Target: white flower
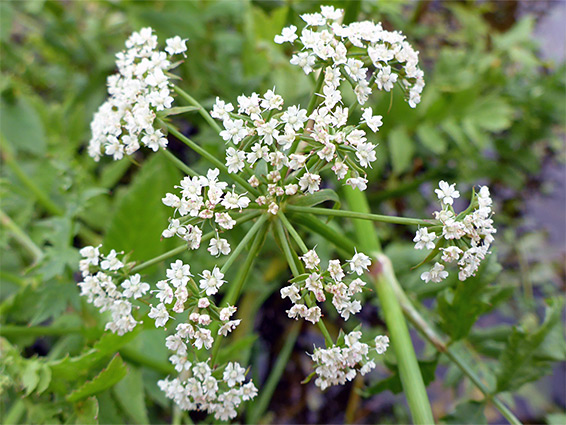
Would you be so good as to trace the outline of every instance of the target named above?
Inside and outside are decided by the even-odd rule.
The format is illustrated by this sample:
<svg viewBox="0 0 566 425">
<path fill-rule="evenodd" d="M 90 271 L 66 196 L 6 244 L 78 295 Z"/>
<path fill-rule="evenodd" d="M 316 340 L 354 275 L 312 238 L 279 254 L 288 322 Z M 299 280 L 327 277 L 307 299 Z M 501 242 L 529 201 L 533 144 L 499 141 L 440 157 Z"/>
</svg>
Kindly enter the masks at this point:
<svg viewBox="0 0 566 425">
<path fill-rule="evenodd" d="M 373 132 L 377 132 L 382 125 L 382 116 L 380 115 L 373 116 L 372 113 L 372 109 L 373 108 L 369 107 L 364 109 L 364 113 L 362 114 L 362 118 L 363 118 L 362 122 L 365 122 L 368 126 Z"/>
<path fill-rule="evenodd" d="M 413 240 L 416 244 L 415 245 L 415 249 L 419 249 L 419 250 L 424 248 L 429 249 L 434 249 L 435 246 L 434 241 L 437 236 L 434 232 L 429 233 L 427 228 L 419 228 Z"/>
<path fill-rule="evenodd" d="M 319 175 L 307 172 L 299 180 L 299 185 L 302 191 L 306 191 L 311 194 L 317 192 L 319 189 L 321 179 Z"/>
<path fill-rule="evenodd" d="M 218 290 L 225 282 L 223 279 L 224 275 L 216 265 L 211 273 L 209 270 L 204 270 L 202 274 L 202 278 L 199 285 L 201 289 L 205 290 L 207 297 L 216 294 Z"/>
<path fill-rule="evenodd" d="M 276 35 L 274 39 L 274 42 L 278 44 L 283 44 L 281 43 L 288 42 L 292 43 L 299 37 L 296 35 L 297 27 L 293 25 L 291 25 L 288 27 L 283 28 L 282 33 L 281 35 Z"/>
<path fill-rule="evenodd" d="M 231 250 L 230 246 L 227 240 L 217 237 L 211 239 L 208 250 L 211 255 L 215 256 L 224 255 L 228 255 Z"/>
<path fill-rule="evenodd" d="M 166 271 L 166 275 L 168 279 L 170 279 L 171 284 L 176 288 L 184 286 L 188 283 L 189 279 L 192 275 L 190 272 L 190 265 L 185 265 L 181 260 L 177 260 L 175 263 L 171 263 L 170 268 Z"/>
<path fill-rule="evenodd" d="M 439 189 L 434 189 L 437 195 L 441 202 L 448 205 L 452 205 L 454 199 L 460 198 L 460 193 L 455 188 L 455 184 L 450 185 L 444 181 L 440 181 L 439 185 Z"/>
<path fill-rule="evenodd" d="M 181 39 L 181 37 L 177 36 L 175 36 L 175 37 L 167 39 L 166 42 L 167 46 L 165 49 L 166 53 L 167 52 L 171 55 L 183 53 L 187 50 L 186 43 L 187 39 Z"/>
<path fill-rule="evenodd" d="M 144 295 L 150 288 L 149 284 L 140 281 L 142 277 L 138 274 L 136 274 L 125 280 L 121 285 L 124 289 L 124 296 L 129 298 L 132 297 L 135 299 L 137 299 Z"/>
<path fill-rule="evenodd" d="M 428 272 L 423 272 L 421 275 L 421 279 L 425 281 L 426 283 L 430 282 L 439 283 L 448 276 L 448 272 L 444 271 L 444 267 L 441 263 L 436 262 L 432 269 Z"/>
<path fill-rule="evenodd" d="M 297 131 L 301 129 L 306 121 L 308 120 L 307 115 L 307 111 L 304 109 L 300 109 L 300 107 L 293 105 L 286 110 L 281 117 L 281 121 L 290 125 L 293 130 Z"/>
<path fill-rule="evenodd" d="M 307 75 L 311 73 L 316 60 L 315 56 L 311 55 L 307 52 L 301 52 L 294 55 L 290 61 L 291 64 L 300 66 Z"/>
<path fill-rule="evenodd" d="M 238 364 L 240 363 L 230 362 L 226 367 L 223 373 L 223 379 L 229 387 L 234 387 L 238 383 L 242 383 L 245 379 L 245 369 Z"/>
<path fill-rule="evenodd" d="M 275 202 L 271 202 L 269 206 L 268 207 L 268 212 L 273 215 L 277 215 L 279 208 L 279 207 Z"/>
<path fill-rule="evenodd" d="M 357 253 L 350 259 L 352 260 L 348 260 L 349 266 L 350 264 L 351 271 L 357 273 L 355 274 L 362 275 L 364 272 L 364 270 L 368 270 L 368 268 L 371 264 L 371 261 L 368 256 L 362 253 Z"/>
<path fill-rule="evenodd" d="M 170 317 L 166 307 L 163 303 L 160 303 L 156 306 L 152 306 L 150 311 L 148 315 L 150 318 L 155 319 L 155 327 L 162 327 L 166 324 Z"/>
<path fill-rule="evenodd" d="M 346 180 L 346 184 L 350 185 L 353 189 L 357 188 L 361 191 L 366 191 L 367 187 L 368 180 L 361 176 L 359 177 L 350 178 Z"/>
<path fill-rule="evenodd" d="M 375 337 L 375 347 L 378 354 L 384 354 L 387 349 L 389 345 L 390 340 L 389 340 L 388 336 L 384 335 L 379 335 Z"/>
<path fill-rule="evenodd" d="M 231 141 L 237 145 L 247 134 L 247 130 L 244 126 L 244 121 L 240 119 L 236 120 L 225 119 L 224 124 L 225 130 L 220 132 L 220 136 L 227 142 Z"/>
<path fill-rule="evenodd" d="M 121 269 L 125 265 L 120 261 L 119 261 L 117 257 L 117 253 L 115 250 L 111 250 L 109 254 L 105 257 L 103 255 L 103 260 L 101 261 L 100 266 L 103 270 L 107 270 L 114 271 Z"/>
<path fill-rule="evenodd" d="M 219 314 L 220 320 L 224 321 L 228 321 L 233 314 L 238 310 L 235 306 L 228 306 L 222 309 L 221 309 Z"/>
<path fill-rule="evenodd" d="M 306 268 L 310 270 L 316 269 L 320 263 L 320 260 L 317 254 L 314 249 L 313 250 L 309 250 L 304 256 L 300 257 L 301 259 L 304 263 Z"/>
<path fill-rule="evenodd" d="M 451 246 L 446 248 L 440 248 L 443 253 L 442 257 L 442 261 L 446 262 L 447 263 L 451 262 L 456 261 L 458 260 L 460 255 L 463 251 L 459 248 L 455 246 Z"/>
<path fill-rule="evenodd" d="M 245 159 L 246 157 L 245 152 L 236 150 L 232 147 L 228 147 L 226 154 L 226 164 L 229 173 L 236 173 L 242 171 L 245 165 Z"/>
<path fill-rule="evenodd" d="M 214 118 L 223 120 L 229 119 L 230 115 L 228 114 L 234 110 L 232 103 L 227 103 L 217 97 L 216 102 L 210 114 Z"/>
<path fill-rule="evenodd" d="M 202 328 L 198 327 L 194 334 L 195 341 L 193 342 L 193 346 L 200 350 L 204 347 L 206 349 L 211 349 L 214 340 L 211 335 L 211 330 Z"/>
</svg>

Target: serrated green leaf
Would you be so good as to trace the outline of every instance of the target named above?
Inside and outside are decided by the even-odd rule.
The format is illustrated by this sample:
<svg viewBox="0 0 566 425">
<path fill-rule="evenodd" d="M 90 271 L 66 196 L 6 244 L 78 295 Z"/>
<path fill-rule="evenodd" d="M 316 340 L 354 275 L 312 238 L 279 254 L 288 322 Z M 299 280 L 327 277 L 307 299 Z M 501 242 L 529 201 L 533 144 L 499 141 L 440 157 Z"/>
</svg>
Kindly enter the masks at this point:
<svg viewBox="0 0 566 425">
<path fill-rule="evenodd" d="M 131 367 L 127 376 L 115 385 L 113 389 L 114 396 L 123 412 L 136 424 L 146 424 L 150 423 L 147 413 L 145 402 L 145 395 L 143 381 L 141 372 L 139 369 Z"/>
<path fill-rule="evenodd" d="M 552 299 L 547 307 L 544 321 L 539 328 L 531 332 L 528 332 L 518 327 L 514 328 L 510 336 L 506 346 L 499 359 L 499 368 L 496 375 L 497 381 L 497 392 L 511 390 L 515 391 L 524 384 L 538 379 L 544 375 L 550 372 L 550 362 L 535 358 L 535 354 L 547 336 L 560 320 L 563 301 L 556 299 Z"/>
<path fill-rule="evenodd" d="M 90 397 L 85 400 L 75 403 L 75 412 L 76 420 L 75 422 L 77 425 L 82 424 L 88 425 L 93 424 L 99 424 L 98 420 L 99 406 L 98 401 L 96 397 Z"/>
<path fill-rule="evenodd" d="M 116 354 L 105 369 L 104 369 L 95 377 L 92 380 L 88 381 L 79 388 L 71 393 L 66 398 L 67 401 L 77 401 L 105 390 L 113 386 L 126 376 L 128 369 L 119 354 Z"/>
<path fill-rule="evenodd" d="M 497 287 L 488 289 L 488 285 L 493 282 L 501 270 L 501 268 L 491 256 L 488 261 L 480 267 L 476 275 L 469 278 L 464 282 L 458 282 L 454 287 L 445 289 L 438 298 L 438 313 L 441 319 L 440 326 L 451 338 L 454 341 L 461 339 L 468 335 L 472 327 L 480 315 L 491 309 L 493 304 L 491 296 L 499 292 Z"/>
<path fill-rule="evenodd" d="M 408 169 L 412 160 L 414 152 L 414 143 L 409 136 L 406 129 L 403 127 L 394 128 L 389 135 L 388 143 L 392 164 L 394 174 L 400 174 Z"/>
<path fill-rule="evenodd" d="M 48 363 L 51 368 L 54 378 L 65 380 L 73 380 L 89 372 L 91 368 L 95 366 L 103 359 L 115 353 L 124 345 L 129 342 L 137 336 L 139 332 L 139 327 L 133 331 L 121 336 L 111 333 L 107 333 L 102 336 L 100 340 L 95 343 L 92 349 L 79 356 L 73 357 L 66 357 L 62 359 Z"/>
<path fill-rule="evenodd" d="M 488 423 L 484 413 L 485 407 L 485 403 L 476 401 L 466 401 L 461 403 L 456 406 L 455 411 L 441 419 L 441 422 L 446 424 L 463 425 L 483 425 Z"/>
</svg>

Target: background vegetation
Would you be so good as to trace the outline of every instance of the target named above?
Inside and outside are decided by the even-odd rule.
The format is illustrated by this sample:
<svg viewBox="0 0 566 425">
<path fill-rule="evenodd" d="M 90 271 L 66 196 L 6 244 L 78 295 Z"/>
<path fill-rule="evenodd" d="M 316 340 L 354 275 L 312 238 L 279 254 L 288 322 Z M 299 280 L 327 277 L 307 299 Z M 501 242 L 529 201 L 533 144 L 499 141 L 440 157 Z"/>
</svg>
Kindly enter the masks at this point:
<svg viewBox="0 0 566 425">
<path fill-rule="evenodd" d="M 80 298 L 76 284 L 79 247 L 100 243 L 132 253 L 133 260 L 144 261 L 175 247 L 159 238 L 169 213 L 159 200 L 181 177 L 160 154 L 142 153 L 133 161 L 94 163 L 85 152 L 92 115 L 105 98 L 105 77 L 114 71 L 114 56 L 131 32 L 143 26 L 153 26 L 161 40 L 177 34 L 189 38 L 189 57 L 179 69 L 184 89 L 209 107 L 217 96 L 234 101 L 239 94 L 276 87 L 290 102 L 306 102 L 313 82 L 289 63 L 289 53 L 271 41 L 284 25 L 297 22 L 299 14 L 319 8 L 320 2 L 242 1 L 181 2 L 89 2 L 29 1 L 0 3 L 1 78 L 0 85 L 1 210 L 0 333 L 0 401 L 2 423 L 94 423 L 129 423 L 198 422 L 206 418 L 175 412 L 154 383 L 171 370 L 166 349 L 153 341 L 164 336 L 155 328 L 121 337 L 105 334 L 100 315 Z M 526 2 L 326 2 L 347 9 L 347 14 L 382 21 L 387 29 L 402 30 L 419 50 L 427 84 L 420 107 L 411 111 L 399 94 L 377 96 L 373 107 L 386 118 L 379 134 L 379 162 L 371 171 L 369 194 L 372 212 L 429 217 L 433 188 L 441 178 L 468 186 L 488 183 L 496 200 L 497 258 L 487 264 L 481 274 L 462 285 L 453 280 L 425 286 L 411 267 L 422 260 L 422 253 L 413 249 L 412 229 L 380 224 L 377 229 L 405 290 L 419 311 L 464 363 L 474 365 L 473 373 L 487 389 L 486 397 L 449 356 L 440 353 L 429 340 L 413 334 L 436 420 L 445 423 L 500 423 L 504 420 L 491 401 L 496 394 L 524 423 L 564 423 L 566 346 L 563 327 L 564 242 L 564 205 L 547 203 L 565 188 L 553 176 L 564 171 L 565 66 L 542 58 L 533 31 L 541 15 Z M 311 368 L 306 353 L 320 337 L 312 327 L 304 326 L 287 319 L 277 290 L 290 276 L 273 243 L 248 282 L 239 310 L 244 319 L 227 349 L 251 366 L 261 396 L 241 414 L 241 421 L 273 423 L 407 423 L 409 419 L 392 352 L 371 379 L 320 392 L 311 384 L 299 384 Z M 223 149 L 217 138 L 196 115 L 177 123 L 211 152 Z M 364 327 L 385 330 L 375 296 L 369 296 L 361 314 Z M 197 170 L 207 166 L 174 140 L 170 148 Z M 164 273 L 163 264 L 148 271 L 150 279 Z M 353 227 L 341 230 L 353 235 Z"/>
</svg>

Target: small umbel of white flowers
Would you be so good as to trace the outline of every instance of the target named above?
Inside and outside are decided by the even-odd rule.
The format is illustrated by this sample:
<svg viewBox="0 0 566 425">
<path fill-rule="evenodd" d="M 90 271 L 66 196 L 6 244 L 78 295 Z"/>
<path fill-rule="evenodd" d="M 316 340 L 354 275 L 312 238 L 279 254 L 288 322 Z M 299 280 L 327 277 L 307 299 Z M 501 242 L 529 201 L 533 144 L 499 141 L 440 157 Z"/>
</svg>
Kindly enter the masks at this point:
<svg viewBox="0 0 566 425">
<path fill-rule="evenodd" d="M 311 73 L 318 66 L 327 66 L 333 70 L 335 81 L 347 80 L 352 86 L 360 104 L 365 104 L 374 86 L 379 90 L 391 91 L 396 83 L 403 90 L 409 105 L 413 108 L 421 101 L 420 95 L 424 87 L 423 71 L 418 67 L 418 52 L 406 41 L 406 37 L 397 31 L 392 32 L 384 29 L 381 24 L 368 21 L 356 22 L 346 25 L 340 24 L 344 14 L 344 10 L 322 5 L 320 13 L 305 14 L 300 16 L 306 24 L 298 36 L 296 26 L 284 27 L 281 34 L 275 37 L 275 43 L 289 43 L 297 47 L 297 51 L 292 57 L 289 63 L 301 67 L 306 74 Z M 366 121 L 372 130 L 380 125 L 380 121 L 366 118 Z M 340 98 L 331 89 L 325 96 L 340 102 Z M 357 55 L 352 58 L 352 52 Z"/>
<path fill-rule="evenodd" d="M 313 306 L 308 308 L 306 304 L 309 297 L 314 296 L 317 302 L 325 302 L 327 295 L 332 296 L 332 303 L 343 319 L 347 320 L 353 315 L 357 314 L 362 308 L 361 302 L 353 297 L 361 292 L 367 283 L 358 277 L 346 279 L 346 274 L 339 260 L 330 260 L 326 269 L 320 268 L 320 260 L 314 248 L 300 258 L 303 262 L 307 273 L 293 279 L 291 285 L 284 287 L 280 290 L 281 297 L 290 299 L 293 305 L 287 312 L 289 317 L 297 320 L 301 317 L 314 324 L 320 320 L 322 312 L 319 306 Z M 352 274 L 356 273 L 359 277 L 372 263 L 364 253 L 356 253 L 352 259 L 348 261 Z"/>
<path fill-rule="evenodd" d="M 424 228 L 418 229 L 414 239 L 416 249 L 428 249 L 440 254 L 440 258 L 429 271 L 421 273 L 421 279 L 427 282 L 439 283 L 450 275 L 445 269 L 449 263 L 457 263 L 459 269 L 458 278 L 463 281 L 475 274 L 482 261 L 490 253 L 489 248 L 494 239 L 493 234 L 497 233 L 493 225 L 492 214 L 492 201 L 488 187 L 482 185 L 477 192 L 474 191 L 470 205 L 466 211 L 456 214 L 453 208 L 454 199 L 460 198 L 460 194 L 453 184 L 441 181 L 435 191 L 441 203 L 442 209 L 434 213 L 435 218 L 442 227 L 441 235 Z"/>
<path fill-rule="evenodd" d="M 107 256 L 100 253 L 100 247 L 86 246 L 79 251 L 82 257 L 79 265 L 83 280 L 77 284 L 81 290 L 81 296 L 86 297 L 87 301 L 99 309 L 101 313 L 109 311 L 111 315 L 111 320 L 107 322 L 105 328 L 119 335 L 132 331 L 140 322 L 133 317 L 134 308 L 131 300 L 139 299 L 149 291 L 150 287 L 147 283 L 141 281 L 141 277 L 138 273 L 125 278 L 128 272 L 124 258 L 120 259 L 119 253 L 112 249 Z"/>
<path fill-rule="evenodd" d="M 103 154 L 110 156 L 115 160 L 119 160 L 125 155 L 131 155 L 143 145 L 155 151 L 167 147 L 167 139 L 162 131 L 154 126 L 154 122 L 159 111 L 171 108 L 173 100 L 171 93 L 172 84 L 167 73 L 173 66 L 171 60 L 173 55 L 184 53 L 187 49 L 185 44 L 187 40 L 177 36 L 167 40 L 165 51 L 158 50 L 158 40 L 149 27 L 133 33 L 126 42 L 126 50 L 118 53 L 116 58 L 117 73 L 108 77 L 108 99 L 103 103 L 95 114 L 91 123 L 92 136 L 89 142 L 88 152 L 97 162 Z"/>
<path fill-rule="evenodd" d="M 237 408 L 245 401 L 251 400 L 257 396 L 257 389 L 252 381 L 245 383 L 245 370 L 239 363 L 231 362 L 222 367 L 211 369 L 207 362 L 192 363 L 185 358 L 183 368 L 187 372 L 176 378 L 159 380 L 158 384 L 161 390 L 165 392 L 166 397 L 174 401 L 179 408 L 186 411 L 204 410 L 209 414 L 213 414 L 216 420 L 226 421 L 237 417 Z"/>
<path fill-rule="evenodd" d="M 354 379 L 358 372 L 363 376 L 375 368 L 376 365 L 372 358 L 369 345 L 365 343 L 359 342 L 363 334 L 359 331 L 354 331 L 344 336 L 343 344 L 333 346 L 325 349 L 321 348 L 315 348 L 314 352 L 311 356 L 315 366 L 315 372 L 317 376 L 314 384 L 323 390 L 333 385 L 342 385 Z M 378 354 L 383 354 L 387 349 L 389 340 L 387 336 L 380 336 L 375 339 L 375 349 Z"/>
</svg>

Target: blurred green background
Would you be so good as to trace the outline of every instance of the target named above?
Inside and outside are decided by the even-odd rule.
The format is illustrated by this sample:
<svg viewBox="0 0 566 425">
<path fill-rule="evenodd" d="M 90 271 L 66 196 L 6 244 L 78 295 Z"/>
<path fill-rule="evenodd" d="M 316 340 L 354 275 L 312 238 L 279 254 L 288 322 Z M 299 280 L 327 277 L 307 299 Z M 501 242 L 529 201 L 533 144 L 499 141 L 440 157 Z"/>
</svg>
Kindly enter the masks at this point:
<svg viewBox="0 0 566 425">
<path fill-rule="evenodd" d="M 413 111 L 398 92 L 375 95 L 371 101 L 385 122 L 378 134 L 378 163 L 370 172 L 368 194 L 373 212 L 428 217 L 432 210 L 433 187 L 442 179 L 457 182 L 465 193 L 478 184 L 489 184 L 496 203 L 496 253 L 502 267 L 490 262 L 479 278 L 465 284 L 477 286 L 467 299 L 451 280 L 439 285 L 423 285 L 411 267 L 423 258 L 412 245 L 413 229 L 379 225 L 379 231 L 404 287 L 439 326 L 468 349 L 470 357 L 481 362 L 486 381 L 510 348 L 512 324 L 523 326 L 526 346 L 543 319 L 545 299 L 565 292 L 565 123 L 566 109 L 564 60 L 566 7 L 564 2 L 494 1 L 348 1 L 239 1 L 25 1 L 0 3 L 1 77 L 0 81 L 1 213 L 2 218 L 0 288 L 2 371 L 0 394 L 5 423 L 50 423 L 87 421 L 93 405 L 63 401 L 74 377 L 48 376 L 46 364 L 83 353 L 102 337 L 103 320 L 80 299 L 75 283 L 79 247 L 100 243 L 132 253 L 133 259 L 144 261 L 174 247 L 174 241 L 159 241 L 169 213 L 159 200 L 182 177 L 161 155 L 142 152 L 132 161 L 94 163 L 86 153 L 90 119 L 106 95 L 105 78 L 114 71 L 114 56 L 131 32 L 147 25 L 154 28 L 161 42 L 175 34 L 189 39 L 188 59 L 175 71 L 182 77 L 181 87 L 209 108 L 217 96 L 233 102 L 239 94 L 276 88 L 289 104 L 306 102 L 313 86 L 311 79 L 289 64 L 290 51 L 272 42 L 283 26 L 300 23 L 299 14 L 316 10 L 324 3 L 346 8 L 348 14 L 382 22 L 387 29 L 402 31 L 419 51 L 426 83 L 421 104 Z M 299 384 L 309 372 L 308 352 L 319 336 L 305 325 L 265 407 L 252 405 L 242 419 L 278 423 L 406 423 L 410 420 L 402 395 L 396 393 L 394 357 L 372 378 L 363 398 L 352 384 L 321 393 L 312 385 Z M 249 319 L 234 336 L 233 349 L 250 365 L 259 387 L 276 364 L 289 333 L 296 332 L 278 295 L 278 287 L 289 277 L 275 246 L 269 247 L 248 285 L 240 309 Z M 153 341 L 163 336 L 154 329 L 123 343 L 120 353 L 130 366 L 128 376 L 96 397 L 100 423 L 162 423 L 178 418 L 154 383 L 168 370 L 166 349 Z M 522 421 L 530 423 L 565 423 L 565 348 L 563 328 L 557 323 L 504 395 Z M 415 335 L 436 418 L 446 423 L 501 423 L 497 411 L 482 404 L 473 388 Z M 177 121 L 180 128 L 212 152 L 221 152 L 223 146 L 197 114 Z M 375 300 L 369 300 L 361 316 L 364 326 L 383 329 Z M 197 169 L 207 166 L 179 143 L 172 142 L 169 148 Z M 449 323 L 465 316 L 470 322 L 463 335 L 454 335 Z M 94 362 L 91 369 L 76 372 L 87 380 L 103 365 Z M 155 266 L 149 277 L 158 277 L 165 269 Z"/>
</svg>

